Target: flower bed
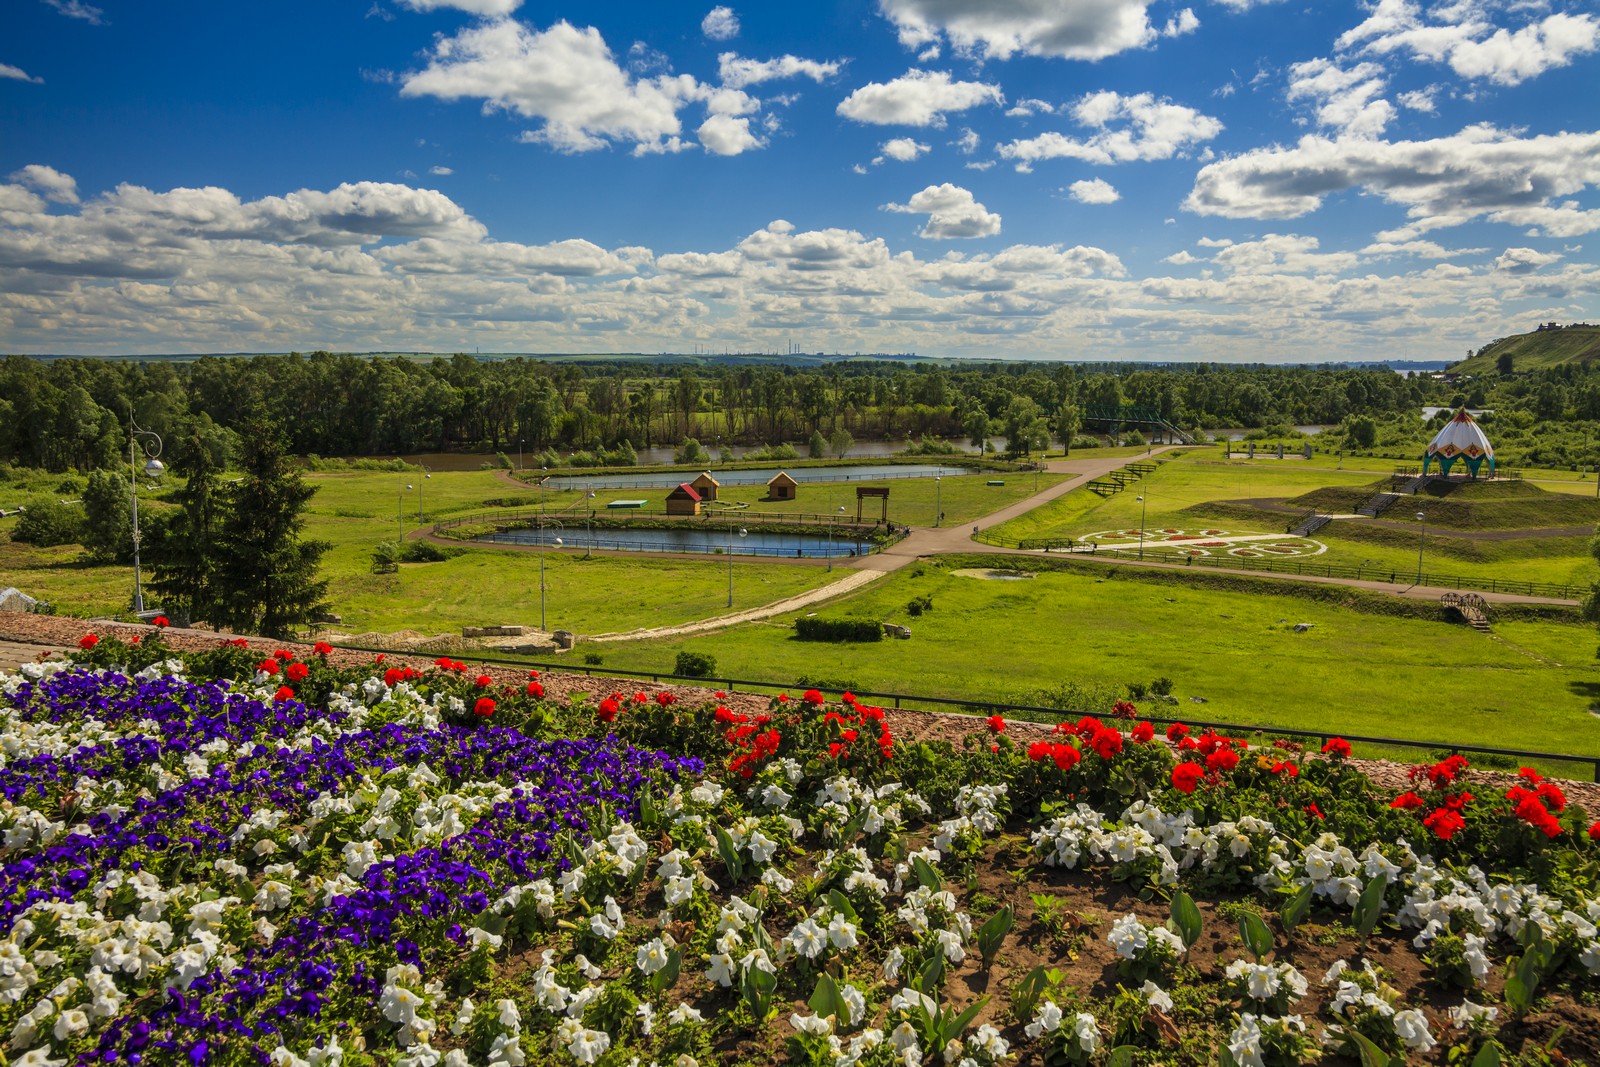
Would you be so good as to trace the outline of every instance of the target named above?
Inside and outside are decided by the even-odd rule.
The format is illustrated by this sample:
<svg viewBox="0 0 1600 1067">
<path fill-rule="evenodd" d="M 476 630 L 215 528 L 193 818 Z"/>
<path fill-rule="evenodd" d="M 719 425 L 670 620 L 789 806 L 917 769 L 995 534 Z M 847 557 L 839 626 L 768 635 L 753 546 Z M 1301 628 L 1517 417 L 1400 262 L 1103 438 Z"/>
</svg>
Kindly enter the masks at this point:
<svg viewBox="0 0 1600 1067">
<path fill-rule="evenodd" d="M 758 711 L 682 702 L 671 690 L 549 701 L 537 676 L 506 685 L 444 658 L 429 668 L 334 669 L 322 655 L 260 657 L 234 645 L 178 662 L 154 639 L 135 649 L 107 640 L 85 649 L 81 668 L 34 667 L 0 683 L 5 894 L 0 900 L 0 1023 L 14 1063 L 110 1062 L 424 1067 L 537 1063 L 706 1064 L 758 1059 L 836 1065 L 1099 1063 L 1139 1048 L 1131 1062 L 1277 1064 L 1388 1053 L 1421 1062 L 1471 1062 L 1484 1048 L 1529 1056 L 1558 1036 L 1565 1056 L 1596 1056 L 1600 830 L 1556 785 L 1529 771 L 1507 790 L 1489 789 L 1458 756 L 1419 770 L 1403 792 L 1383 791 L 1346 763 L 1350 747 L 1335 739 L 1313 759 L 1289 744 L 1262 750 L 1223 735 L 1087 717 L 1031 744 L 1013 745 L 1004 719 L 981 720 L 961 747 L 900 741 L 878 708 L 811 690 Z"/>
</svg>

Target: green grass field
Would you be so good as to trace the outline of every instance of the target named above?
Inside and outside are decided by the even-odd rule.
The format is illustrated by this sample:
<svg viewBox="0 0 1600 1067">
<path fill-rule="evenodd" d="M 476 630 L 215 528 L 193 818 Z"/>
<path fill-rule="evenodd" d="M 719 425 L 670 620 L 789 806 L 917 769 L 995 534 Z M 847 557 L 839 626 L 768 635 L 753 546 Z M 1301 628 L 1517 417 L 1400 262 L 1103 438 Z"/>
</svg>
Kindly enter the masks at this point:
<svg viewBox="0 0 1600 1067">
<path fill-rule="evenodd" d="M 1047 573 L 1028 580 L 978 580 L 929 564 L 890 577 L 822 610 L 827 615 L 860 614 L 910 626 L 912 640 L 844 645 L 799 642 L 787 617 L 707 635 L 596 646 L 607 667 L 669 672 L 680 649 L 713 654 L 725 675 L 788 683 L 805 677 L 872 690 L 969 699 L 1030 702 L 1039 692 L 1069 681 L 1117 686 L 1170 677 L 1179 705 L 1142 704 L 1150 714 L 1371 735 L 1600 755 L 1600 722 L 1587 710 L 1600 696 L 1593 627 L 1545 622 L 1505 623 L 1490 638 L 1461 625 L 1361 613 L 1286 595 L 1244 593 L 1069 573 Z M 926 595 L 933 609 L 912 619 L 905 604 Z M 1313 624 L 1306 634 L 1292 631 L 1301 621 Z"/>
</svg>

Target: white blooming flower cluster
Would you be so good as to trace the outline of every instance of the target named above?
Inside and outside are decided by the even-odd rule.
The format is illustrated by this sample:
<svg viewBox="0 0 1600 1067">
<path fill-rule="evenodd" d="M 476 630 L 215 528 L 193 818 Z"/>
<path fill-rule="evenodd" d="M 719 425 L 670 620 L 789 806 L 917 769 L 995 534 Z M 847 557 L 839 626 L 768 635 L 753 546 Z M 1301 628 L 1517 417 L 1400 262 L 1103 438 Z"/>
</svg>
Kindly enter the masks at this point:
<svg viewBox="0 0 1600 1067">
<path fill-rule="evenodd" d="M 1290 1004 L 1306 995 L 1310 985 L 1303 975 L 1288 962 L 1260 963 L 1237 959 L 1229 962 L 1223 974 L 1233 984 L 1240 995 L 1261 1005 Z"/>
<path fill-rule="evenodd" d="M 933 837 L 933 846 L 943 852 L 951 852 L 959 846 L 970 847 L 998 831 L 1009 809 L 1007 801 L 1008 787 L 1004 784 L 961 785 L 955 800 L 956 817 L 941 822 Z"/>
<path fill-rule="evenodd" d="M 815 910 L 796 926 L 784 939 L 797 955 L 812 962 L 831 952 L 843 952 L 856 948 L 858 944 L 858 925 L 854 920 L 831 906 L 825 906 Z"/>
<path fill-rule="evenodd" d="M 1228 1037 L 1226 1046 L 1238 1067 L 1266 1067 L 1263 1047 L 1277 1042 L 1288 1036 L 1305 1034 L 1306 1028 L 1304 1021 L 1299 1015 L 1269 1016 L 1241 1012 L 1238 1024 Z"/>
</svg>

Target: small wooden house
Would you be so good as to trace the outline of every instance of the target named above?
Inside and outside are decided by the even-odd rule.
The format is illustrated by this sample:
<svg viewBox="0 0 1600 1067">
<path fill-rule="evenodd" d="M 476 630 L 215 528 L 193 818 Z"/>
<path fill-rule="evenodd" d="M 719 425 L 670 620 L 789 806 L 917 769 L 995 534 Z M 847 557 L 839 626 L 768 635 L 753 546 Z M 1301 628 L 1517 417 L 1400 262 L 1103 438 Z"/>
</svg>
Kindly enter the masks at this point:
<svg viewBox="0 0 1600 1067">
<path fill-rule="evenodd" d="M 781 471 L 767 482 L 768 492 L 768 499 L 775 500 L 791 501 L 796 499 L 797 481 L 785 472 Z"/>
<path fill-rule="evenodd" d="M 703 472 L 688 484 L 699 494 L 702 501 L 715 501 L 720 484 L 709 472 Z"/>
<path fill-rule="evenodd" d="M 666 499 L 666 511 L 668 515 L 700 515 L 702 497 L 690 483 L 682 483 L 670 491 Z"/>
</svg>

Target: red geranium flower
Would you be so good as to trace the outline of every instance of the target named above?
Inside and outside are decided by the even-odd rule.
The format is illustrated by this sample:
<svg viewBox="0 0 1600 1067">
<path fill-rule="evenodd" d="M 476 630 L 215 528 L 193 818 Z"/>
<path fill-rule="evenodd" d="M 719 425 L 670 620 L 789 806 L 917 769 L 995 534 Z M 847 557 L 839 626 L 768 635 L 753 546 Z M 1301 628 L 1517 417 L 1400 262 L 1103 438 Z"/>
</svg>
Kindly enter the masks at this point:
<svg viewBox="0 0 1600 1067">
<path fill-rule="evenodd" d="M 334 650 L 332 645 L 323 641 L 317 641 L 314 646 L 314 653 L 320 655 L 326 656 Z"/>
<path fill-rule="evenodd" d="M 496 707 L 496 702 L 491 697 L 481 697 L 476 702 L 474 706 L 474 714 L 480 718 L 489 718 L 494 714 Z"/>
<path fill-rule="evenodd" d="M 152 621 L 152 625 L 158 628 L 164 628 L 169 627 L 170 623 L 166 616 L 156 616 Z"/>
<path fill-rule="evenodd" d="M 479 688 L 487 688 L 493 684 L 493 680 L 488 674 L 480 674 L 475 679 L 475 685 Z"/>
<path fill-rule="evenodd" d="M 1235 769 L 1239 761 L 1239 757 L 1236 751 L 1231 748 L 1219 748 L 1206 757 L 1206 768 L 1211 771 L 1231 771 Z"/>
<path fill-rule="evenodd" d="M 1563 811 L 1566 805 L 1566 799 L 1563 791 L 1551 781 L 1542 781 L 1537 785 L 1536 792 L 1540 799 L 1544 801 L 1552 812 L 1559 813 Z"/>
<path fill-rule="evenodd" d="M 249 642 L 243 638 L 235 638 L 227 641 L 224 645 L 235 647 L 244 648 L 248 647 Z"/>
<path fill-rule="evenodd" d="M 274 696 L 274 702 L 282 702 L 293 699 L 295 695 L 294 691 L 288 686 L 281 686 L 276 692 Z"/>
<path fill-rule="evenodd" d="M 841 696 L 841 702 L 848 705 L 855 704 L 857 699 L 853 693 L 849 691 L 844 691 Z"/>
<path fill-rule="evenodd" d="M 1294 763 L 1286 761 L 1279 761 L 1273 763 L 1270 769 L 1272 774 L 1293 778 L 1298 776 L 1298 767 Z"/>
<path fill-rule="evenodd" d="M 257 666 L 257 670 L 268 675 L 275 675 L 278 671 L 279 667 L 278 662 L 274 659 L 267 659 L 260 662 Z"/>
<path fill-rule="evenodd" d="M 1131 732 L 1130 736 L 1135 742 L 1144 743 L 1153 739 L 1154 733 L 1154 727 L 1150 722 L 1145 721 L 1137 724 Z"/>
<path fill-rule="evenodd" d="M 542 684 L 536 681 L 528 681 L 526 688 L 526 692 L 528 696 L 541 699 L 544 695 L 544 690 Z"/>
<path fill-rule="evenodd" d="M 1466 822 L 1459 814 L 1447 808 L 1437 808 L 1423 820 L 1423 825 L 1437 836 L 1440 840 L 1450 840 L 1454 834 L 1464 828 Z"/>
<path fill-rule="evenodd" d="M 1001 734 L 1005 731 L 1006 725 L 1004 718 L 999 714 L 988 717 L 986 721 L 990 731 L 996 734 Z"/>
<path fill-rule="evenodd" d="M 1600 841 L 1600 820 L 1591 825 L 1587 833 L 1591 840 Z"/>
<path fill-rule="evenodd" d="M 1391 809 L 1402 810 L 1413 810 L 1421 807 L 1424 803 L 1423 799 L 1414 792 L 1408 791 L 1396 797 L 1391 803 Z"/>
<path fill-rule="evenodd" d="M 1190 732 L 1190 727 L 1180 723 L 1173 723 L 1166 729 L 1166 735 L 1170 743 L 1176 744 L 1185 738 Z"/>
<path fill-rule="evenodd" d="M 1112 728 L 1100 728 L 1090 738 L 1089 745 L 1101 758 L 1109 760 L 1122 751 L 1123 739 L 1121 732 Z"/>
<path fill-rule="evenodd" d="M 610 723 L 615 719 L 620 709 L 620 703 L 614 698 L 608 698 L 600 702 L 597 711 L 597 718 L 603 722 Z"/>
<path fill-rule="evenodd" d="M 1349 742 L 1339 737 L 1334 737 L 1326 741 L 1322 747 L 1322 753 L 1337 759 L 1349 758 L 1352 750 Z"/>
<path fill-rule="evenodd" d="M 285 669 L 285 675 L 288 680 L 292 682 L 299 682 L 304 680 L 309 674 L 309 667 L 303 663 L 296 662 L 288 665 Z"/>
<path fill-rule="evenodd" d="M 1192 794 L 1196 787 L 1198 782 L 1205 775 L 1205 770 L 1198 764 L 1191 762 L 1187 762 L 1176 765 L 1172 771 L 1171 780 L 1174 787 L 1184 794 Z"/>
<path fill-rule="evenodd" d="M 134 635 L 130 640 L 130 645 L 139 645 L 142 639 L 140 635 Z"/>
<path fill-rule="evenodd" d="M 387 687 L 393 688 L 397 683 L 403 679 L 404 673 L 400 668 L 389 668 L 384 675 L 384 681 Z"/>
<path fill-rule="evenodd" d="M 1314 802 L 1307 805 L 1304 810 L 1309 814 L 1320 820 L 1324 820 L 1325 816 Z"/>
<path fill-rule="evenodd" d="M 287 662 L 294 660 L 294 655 L 287 650 L 279 649 L 274 652 L 274 657 L 281 661 Z"/>
<path fill-rule="evenodd" d="M 673 705 L 677 699 L 675 695 L 669 691 L 662 690 L 657 692 L 656 699 L 658 705 L 665 707 Z"/>
<path fill-rule="evenodd" d="M 1137 708 L 1133 703 L 1122 700 L 1118 700 L 1113 703 L 1112 712 L 1113 716 L 1120 719 L 1132 719 L 1137 717 Z"/>
<path fill-rule="evenodd" d="M 806 703 L 812 705 L 820 705 L 824 703 L 824 698 L 820 691 L 816 689 L 807 689 L 802 696 L 802 700 Z"/>
<path fill-rule="evenodd" d="M 92 649 L 98 644 L 99 640 L 98 636 L 93 633 L 89 633 L 81 637 L 79 643 L 80 648 L 86 650 Z"/>
</svg>

